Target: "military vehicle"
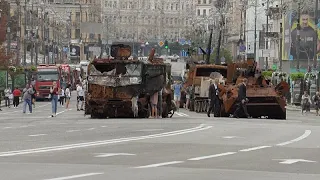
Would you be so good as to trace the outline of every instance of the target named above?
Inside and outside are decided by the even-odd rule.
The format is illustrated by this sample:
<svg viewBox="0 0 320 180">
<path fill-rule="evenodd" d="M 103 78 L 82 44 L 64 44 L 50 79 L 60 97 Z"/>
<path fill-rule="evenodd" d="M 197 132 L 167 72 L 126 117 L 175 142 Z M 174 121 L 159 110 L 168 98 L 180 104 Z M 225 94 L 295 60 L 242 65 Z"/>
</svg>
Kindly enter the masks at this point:
<svg viewBox="0 0 320 180">
<path fill-rule="evenodd" d="M 131 55 L 131 48 L 132 47 L 120 44 L 111 46 L 111 57 L 103 59 L 94 59 L 88 66 L 88 90 L 85 97 L 85 114 L 89 115 L 93 118 L 130 118 L 134 117 L 145 118 L 149 118 L 149 100 L 150 96 L 164 88 L 168 83 L 170 76 L 168 76 L 170 65 L 164 63 L 162 59 L 158 59 L 154 58 L 155 49 L 153 49 L 149 56 L 148 60 L 144 61 L 138 60 L 137 58 L 129 59 Z M 167 113 L 171 112 L 171 108 L 169 106 L 165 108 Z"/>
<path fill-rule="evenodd" d="M 248 112 L 253 118 L 260 118 L 262 117 L 272 119 L 286 119 L 286 102 L 285 95 L 289 92 L 290 88 L 289 84 L 284 81 L 279 81 L 277 85 L 270 84 L 269 85 L 256 67 L 256 62 L 249 60 L 244 64 L 230 64 L 228 67 L 228 74 L 229 76 L 226 84 L 221 92 L 224 92 L 221 97 L 223 104 L 222 110 L 221 112 L 222 116 L 228 116 L 234 113 L 237 104 L 238 90 L 238 86 L 242 79 L 246 78 L 248 79 L 247 90 L 247 96 L 248 100 L 249 100 L 247 104 Z M 236 75 L 238 71 L 242 72 L 240 76 Z M 233 84 L 235 79 L 237 81 Z"/>
</svg>

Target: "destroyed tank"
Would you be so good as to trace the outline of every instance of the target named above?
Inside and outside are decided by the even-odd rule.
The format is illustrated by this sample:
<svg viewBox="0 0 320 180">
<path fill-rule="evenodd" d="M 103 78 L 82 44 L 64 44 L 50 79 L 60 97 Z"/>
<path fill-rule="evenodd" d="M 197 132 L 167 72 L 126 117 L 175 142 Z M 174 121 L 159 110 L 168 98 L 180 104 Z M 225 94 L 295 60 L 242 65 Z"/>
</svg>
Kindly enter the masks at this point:
<svg viewBox="0 0 320 180">
<path fill-rule="evenodd" d="M 128 59 L 131 55 L 131 46 L 121 45 L 112 45 L 111 50 L 111 56 L 113 57 L 102 59 L 95 59 L 88 65 L 88 89 L 86 95 L 85 114 L 89 115 L 93 118 L 130 118 L 134 117 L 147 118 L 149 117 L 149 103 L 150 96 L 159 91 L 166 86 L 168 77 L 168 68 L 171 68 L 170 65 L 166 64 L 160 59 L 154 58 L 155 49 L 153 49 L 147 61 L 143 61 L 135 58 Z"/>
<path fill-rule="evenodd" d="M 259 74 L 256 68 L 256 64 L 253 60 L 248 60 L 247 62 L 240 64 L 235 64 L 235 63 L 228 65 L 228 78 L 226 86 L 221 86 L 223 94 L 219 95 L 223 103 L 221 113 L 222 116 L 228 116 L 234 113 L 237 103 L 238 91 L 238 87 L 244 78 L 248 78 L 247 91 L 247 96 L 248 100 L 247 107 L 249 115 L 254 118 L 261 118 L 263 117 L 271 119 L 286 119 L 286 103 L 285 94 L 289 92 L 290 87 L 288 83 L 284 81 L 279 82 L 277 85 L 269 84 L 266 81 L 262 76 L 256 77 L 255 78 L 255 74 Z M 237 75 L 240 73 L 242 75 Z"/>
</svg>

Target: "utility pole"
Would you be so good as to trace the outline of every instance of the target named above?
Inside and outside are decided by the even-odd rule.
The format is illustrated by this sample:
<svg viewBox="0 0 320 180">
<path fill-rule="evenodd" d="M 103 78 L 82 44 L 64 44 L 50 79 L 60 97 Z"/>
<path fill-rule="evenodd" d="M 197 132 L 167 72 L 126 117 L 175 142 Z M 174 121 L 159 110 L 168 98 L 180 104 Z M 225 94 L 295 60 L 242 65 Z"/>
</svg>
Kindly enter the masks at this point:
<svg viewBox="0 0 320 180">
<path fill-rule="evenodd" d="M 255 8 L 254 12 L 255 10 L 254 15 L 255 13 L 254 22 L 254 58 L 257 63 L 257 0 L 255 0 L 255 6 L 254 10 Z"/>
<path fill-rule="evenodd" d="M 31 16 L 30 14 L 31 22 L 31 34 L 30 32 L 31 37 L 30 35 L 31 41 L 31 48 L 30 52 L 31 56 L 31 65 L 35 64 L 34 63 L 34 58 L 33 60 L 34 54 L 34 10 L 33 1 L 31 1 Z"/>
<path fill-rule="evenodd" d="M 27 0 L 25 0 L 24 9 L 24 59 L 23 63 L 25 67 L 27 63 L 26 64 L 27 54 L 27 40 L 28 36 L 27 29 L 27 16 L 28 18 L 27 13 Z"/>
<path fill-rule="evenodd" d="M 283 34 L 283 27 L 281 22 L 280 24 L 280 36 L 279 34 L 280 39 L 279 44 L 280 45 L 279 48 L 280 46 L 279 51 L 279 58 L 280 68 L 279 66 L 280 73 L 282 70 L 282 47 L 283 37 L 282 32 Z"/>
<path fill-rule="evenodd" d="M 317 60 L 318 62 L 317 53 L 317 49 L 318 37 L 317 37 L 313 40 L 314 42 L 314 48 L 313 46 L 314 50 L 314 58 L 313 69 L 316 70 L 317 68 L 318 63 Z M 319 3 L 318 1 L 320 0 L 314 0 L 316 1 L 315 4 L 315 25 L 317 28 L 318 20 L 318 9 Z"/>
<path fill-rule="evenodd" d="M 296 38 L 297 44 L 296 48 L 297 58 L 297 72 L 300 72 L 300 40 L 301 42 L 300 36 L 300 32 L 301 28 L 300 23 L 300 17 L 301 5 L 299 0 L 298 5 L 298 17 L 297 22 L 298 20 L 297 27 L 297 40 Z"/>
<path fill-rule="evenodd" d="M 12 23 L 11 20 L 11 15 L 10 2 L 8 2 L 9 6 L 8 5 L 7 24 L 7 50 L 6 55 L 12 54 L 11 53 L 11 27 Z M 6 74 L 6 87 L 8 87 L 9 83 L 8 85 L 9 81 L 9 74 L 7 69 Z"/>
<path fill-rule="evenodd" d="M 21 8 L 20 1 L 18 0 L 16 0 L 17 7 L 18 13 L 18 22 L 19 26 L 18 24 L 19 29 L 17 33 L 17 51 L 16 60 L 15 64 L 18 65 L 22 62 L 20 62 L 21 60 L 20 56 L 21 44 L 21 23 L 22 25 L 21 20 Z"/>
<path fill-rule="evenodd" d="M 39 17 L 38 19 L 39 12 L 38 5 L 37 7 L 37 11 L 36 9 L 37 13 L 37 19 L 36 23 L 37 21 L 36 28 L 36 42 L 35 46 L 37 47 L 35 47 L 36 53 L 35 51 L 36 55 L 35 57 L 36 59 L 35 63 L 37 67 L 38 64 L 38 60 L 39 48 Z"/>
<path fill-rule="evenodd" d="M 269 29 L 269 0 L 267 0 L 267 4 L 266 19 L 266 45 L 265 49 L 267 50 L 268 49 L 269 39 L 268 35 Z M 266 56 L 266 70 L 270 69 L 269 68 L 268 56 L 267 58 Z"/>
</svg>

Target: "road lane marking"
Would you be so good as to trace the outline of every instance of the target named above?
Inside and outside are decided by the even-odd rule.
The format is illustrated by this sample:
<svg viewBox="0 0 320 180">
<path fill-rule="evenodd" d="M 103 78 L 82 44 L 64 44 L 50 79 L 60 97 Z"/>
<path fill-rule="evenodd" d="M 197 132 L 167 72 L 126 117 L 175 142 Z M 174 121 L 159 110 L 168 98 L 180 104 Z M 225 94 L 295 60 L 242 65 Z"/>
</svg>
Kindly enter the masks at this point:
<svg viewBox="0 0 320 180">
<path fill-rule="evenodd" d="M 69 133 L 74 132 L 79 132 L 81 130 L 67 130 L 69 131 L 65 131 Z"/>
<path fill-rule="evenodd" d="M 100 126 L 103 128 L 108 127 L 106 126 Z"/>
<path fill-rule="evenodd" d="M 45 179 L 48 180 L 66 180 L 80 178 L 92 176 L 105 174 L 103 173 L 86 173 L 88 174 L 83 174 L 68 176 L 56 178 L 50 179 Z"/>
<path fill-rule="evenodd" d="M 21 128 L 25 128 L 30 127 L 34 127 L 36 125 L 25 125 L 23 126 L 18 127 Z"/>
<path fill-rule="evenodd" d="M 89 131 L 96 129 L 94 128 L 88 128 L 90 129 L 86 129 Z"/>
<path fill-rule="evenodd" d="M 300 162 L 317 163 L 316 162 L 316 161 L 307 160 L 303 159 L 272 159 L 276 161 L 282 161 L 278 163 L 282 164 L 292 164 Z"/>
<path fill-rule="evenodd" d="M 238 150 L 241 152 L 246 152 L 258 150 L 271 147 L 272 146 L 257 146 L 259 147 L 255 147 L 246 149 Z"/>
<path fill-rule="evenodd" d="M 212 126 L 209 126 L 201 125 L 193 128 L 180 130 L 157 134 L 141 136 L 125 138 L 115 139 L 100 141 L 89 142 L 85 143 L 71 144 L 59 146 L 46 147 L 40 148 L 21 150 L 4 152 L 0 152 L 0 157 L 16 156 L 17 155 L 31 154 L 47 152 L 58 151 L 74 149 L 81 148 L 89 147 L 100 146 L 125 142 L 137 141 L 142 140 L 149 139 L 166 137 L 170 136 L 174 136 L 184 134 L 195 132 L 202 131 L 212 128 Z"/>
<path fill-rule="evenodd" d="M 236 136 L 225 136 L 221 138 L 228 139 L 240 138 Z"/>
<path fill-rule="evenodd" d="M 137 154 L 123 153 L 104 153 L 102 154 L 102 153 L 94 157 L 105 157 L 120 156 L 134 156 Z"/>
<path fill-rule="evenodd" d="M 183 163 L 185 161 L 173 161 L 169 162 L 166 162 L 162 163 L 152 164 L 144 166 L 133 167 L 138 169 L 143 168 L 151 168 L 163 166 L 175 164 Z"/>
<path fill-rule="evenodd" d="M 311 134 L 311 130 L 305 130 L 305 133 L 299 137 L 295 139 L 281 143 L 277 144 L 277 146 L 283 146 L 294 143 L 295 142 L 301 141 L 302 140 L 306 138 Z"/>
<path fill-rule="evenodd" d="M 179 112 L 175 112 L 175 114 L 179 115 L 178 116 L 184 117 L 188 117 L 190 116 L 184 113 Z"/>
<path fill-rule="evenodd" d="M 65 112 L 73 110 L 71 109 L 67 109 L 65 110 L 64 110 L 60 112 L 56 113 L 56 116 Z M 48 116 L 48 118 L 52 118 L 52 116 Z"/>
<path fill-rule="evenodd" d="M 28 135 L 31 137 L 46 136 L 48 134 L 35 134 L 33 135 Z"/>
<path fill-rule="evenodd" d="M 2 129 L 12 129 L 14 127 L 5 127 Z"/>
<path fill-rule="evenodd" d="M 165 130 L 163 129 L 141 129 L 143 130 L 138 130 L 136 131 L 143 132 L 147 132 L 160 131 Z"/>
<path fill-rule="evenodd" d="M 207 159 L 218 157 L 230 155 L 238 153 L 236 152 L 226 152 L 228 153 L 224 153 L 212 155 L 205 156 L 193 158 L 188 159 L 188 160 L 195 161 Z"/>
</svg>

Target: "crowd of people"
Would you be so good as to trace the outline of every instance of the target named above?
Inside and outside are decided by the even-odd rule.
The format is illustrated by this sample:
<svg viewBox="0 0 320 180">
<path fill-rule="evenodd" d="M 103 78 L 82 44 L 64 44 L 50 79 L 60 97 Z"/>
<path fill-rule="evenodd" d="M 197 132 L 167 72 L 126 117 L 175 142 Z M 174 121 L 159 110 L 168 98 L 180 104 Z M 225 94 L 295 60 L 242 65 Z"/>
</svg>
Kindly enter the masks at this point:
<svg viewBox="0 0 320 180">
<path fill-rule="evenodd" d="M 18 108 L 20 106 L 20 102 L 22 102 L 22 112 L 25 114 L 27 111 L 27 106 L 29 114 L 33 113 L 33 110 L 36 106 L 36 90 L 33 85 L 34 84 L 30 83 L 21 91 L 18 87 L 16 88 L 12 91 L 10 87 L 6 88 L 3 93 L 4 95 L 5 107 L 10 108 L 11 108 L 11 101 L 12 103 L 14 108 Z M 51 104 L 51 117 L 55 117 L 57 115 L 58 103 L 59 103 L 62 108 L 70 109 L 69 108 L 69 107 L 71 96 L 71 85 L 66 85 L 66 87 L 59 88 L 57 84 L 57 82 L 53 82 L 52 87 L 51 85 L 50 90 L 48 98 L 50 100 Z M 84 102 L 84 91 L 82 83 L 78 83 L 76 90 L 77 94 L 77 102 L 76 106 L 78 111 L 83 110 Z M 79 106 L 79 105 L 81 101 L 81 105 L 79 109 Z M 0 111 L 2 111 L 1 107 Z"/>
</svg>

